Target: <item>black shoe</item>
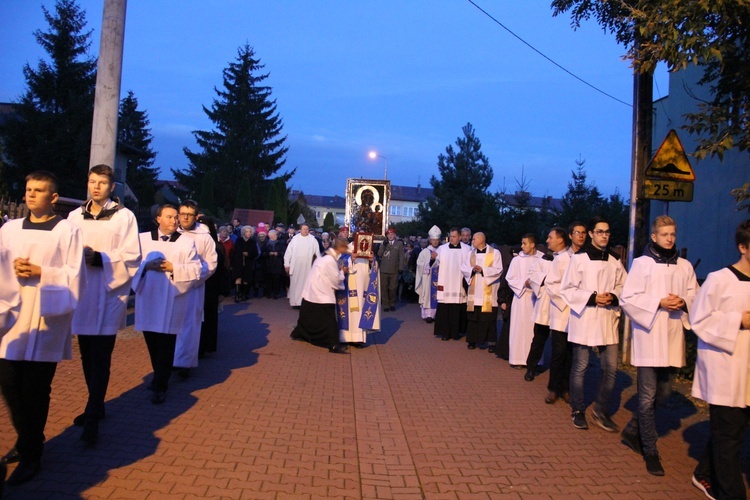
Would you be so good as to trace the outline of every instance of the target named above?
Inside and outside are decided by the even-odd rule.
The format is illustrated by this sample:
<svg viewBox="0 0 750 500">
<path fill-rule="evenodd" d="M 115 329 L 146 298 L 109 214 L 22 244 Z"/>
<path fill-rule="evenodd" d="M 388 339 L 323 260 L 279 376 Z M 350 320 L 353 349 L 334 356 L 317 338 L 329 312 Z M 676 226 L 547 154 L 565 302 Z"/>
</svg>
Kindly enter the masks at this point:
<svg viewBox="0 0 750 500">
<path fill-rule="evenodd" d="M 429 317 L 425 319 L 425 322 L 429 324 L 434 322 L 434 319 L 430 317 Z"/>
<path fill-rule="evenodd" d="M 628 432 L 627 426 L 626 429 L 622 431 L 621 436 L 621 442 L 630 448 L 631 450 L 640 455 L 642 455 L 642 449 L 641 444 L 640 435 L 637 433 Z"/>
<path fill-rule="evenodd" d="M 579 411 L 574 411 L 572 415 L 572 421 L 575 428 L 583 430 L 588 430 L 588 424 L 586 420 L 585 412 Z"/>
<path fill-rule="evenodd" d="M 15 463 L 20 461 L 20 455 L 14 446 L 10 451 L 5 454 L 0 460 L 1 463 L 8 464 Z"/>
<path fill-rule="evenodd" d="M 36 476 L 40 469 L 40 461 L 26 461 L 22 460 L 6 481 L 8 485 L 19 485 L 27 482 Z"/>
<path fill-rule="evenodd" d="M 595 408 L 592 412 L 592 419 L 594 423 L 604 430 L 608 432 L 617 432 L 619 429 L 617 425 L 612 420 L 607 413 L 604 412 Z"/>
<path fill-rule="evenodd" d="M 0 462 L 0 498 L 2 498 L 3 494 L 3 487 L 4 485 L 7 472 L 7 467 L 5 463 Z"/>
<path fill-rule="evenodd" d="M 652 475 L 659 476 L 664 476 L 665 472 L 661 464 L 660 459 L 658 453 L 651 453 L 644 455 L 646 465 L 647 472 Z"/>
<path fill-rule="evenodd" d="M 153 404 L 161 404 L 165 402 L 166 400 L 166 395 L 165 391 L 156 391 L 156 389 L 153 393 L 152 398 L 151 400 Z"/>
<path fill-rule="evenodd" d="M 544 402 L 547 404 L 554 404 L 558 399 L 558 394 L 553 391 L 548 391 L 548 395 L 544 398 Z"/>
<path fill-rule="evenodd" d="M 353 342 L 355 343 L 350 343 L 351 346 L 358 349 L 363 349 L 367 347 L 367 346 L 366 342 Z"/>
<path fill-rule="evenodd" d="M 442 339 L 440 340 L 445 341 L 449 341 L 450 339 L 450 337 L 444 336 L 440 338 Z"/>
<path fill-rule="evenodd" d="M 86 416 L 85 412 L 75 417 L 73 421 L 74 426 L 82 427 L 85 424 L 87 416 Z M 105 418 L 105 414 L 103 412 L 102 414 L 94 416 L 93 418 L 97 420 L 101 420 Z M 150 383 L 148 389 L 151 390 Z"/>
<path fill-rule="evenodd" d="M 189 378 L 191 373 L 189 368 L 179 368 L 177 371 L 178 376 L 182 379 L 184 380 L 188 378 Z"/>
<path fill-rule="evenodd" d="M 487 352 L 492 354 L 496 353 L 496 346 L 494 345 L 489 345 L 487 351 Z"/>
<path fill-rule="evenodd" d="M 535 372 L 532 370 L 528 369 L 525 374 L 524 376 L 524 380 L 529 382 L 534 380 L 535 376 Z"/>
<path fill-rule="evenodd" d="M 99 420 L 90 418 L 86 420 L 84 425 L 83 432 L 81 436 L 81 440 L 85 443 L 86 447 L 91 448 L 95 447 L 98 442 L 99 436 L 98 424 Z"/>
<path fill-rule="evenodd" d="M 468 342 L 467 347 L 469 350 L 473 350 L 476 349 L 476 344 L 474 343 L 469 343 Z"/>
<path fill-rule="evenodd" d="M 347 346 L 344 344 L 337 344 L 337 345 L 330 347 L 329 348 L 329 353 L 340 354 L 347 354 L 348 352 Z"/>
</svg>

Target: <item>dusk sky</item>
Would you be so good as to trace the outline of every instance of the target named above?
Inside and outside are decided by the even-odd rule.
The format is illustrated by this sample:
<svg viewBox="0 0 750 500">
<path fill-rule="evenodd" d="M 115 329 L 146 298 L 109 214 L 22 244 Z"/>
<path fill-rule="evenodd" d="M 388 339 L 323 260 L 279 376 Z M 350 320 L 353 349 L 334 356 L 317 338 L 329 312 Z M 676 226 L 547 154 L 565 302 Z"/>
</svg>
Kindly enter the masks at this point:
<svg viewBox="0 0 750 500">
<path fill-rule="evenodd" d="M 505 186 L 511 193 L 524 173 L 533 195 L 562 196 L 577 158 L 584 158 L 589 179 L 606 195 L 618 189 L 627 199 L 629 188 L 632 109 L 579 82 L 527 47 L 465 0 L 371 1 L 317 1 L 183 0 L 179 2 L 128 2 L 122 86 L 122 96 L 131 89 L 150 118 L 161 178 L 172 178 L 170 168 L 183 169 L 188 165 L 182 147 L 196 148 L 191 131 L 213 127 L 201 109 L 211 104 L 222 81 L 222 71 L 236 56 L 238 47 L 248 42 L 265 67 L 289 146 L 285 170 L 297 169 L 290 186 L 310 194 L 343 195 L 347 177 L 382 179 L 386 160 L 367 158 L 371 149 L 388 158 L 388 178 L 395 184 L 429 186 L 430 177 L 437 174 L 437 157 L 458 138 L 465 123 L 471 122 L 494 171 L 493 192 Z M 626 50 L 592 20 L 574 32 L 567 16 L 553 18 L 549 1 L 497 2 L 477 0 L 477 4 L 537 49 L 584 80 L 623 101 L 632 102 L 632 71 L 622 57 Z M 0 18 L 6 20 L 0 34 L 0 102 L 15 101 L 24 92 L 23 63 L 35 66 L 44 53 L 32 35 L 36 29 L 48 30 L 40 5 L 54 12 L 54 1 L 4 0 L 0 4 Z M 92 35 L 92 55 L 98 53 L 103 1 L 86 0 L 77 2 L 85 10 Z M 661 97 L 668 87 L 664 71 L 657 74 L 654 97 Z M 233 189 L 237 179 L 225 179 L 228 189 Z"/>
</svg>

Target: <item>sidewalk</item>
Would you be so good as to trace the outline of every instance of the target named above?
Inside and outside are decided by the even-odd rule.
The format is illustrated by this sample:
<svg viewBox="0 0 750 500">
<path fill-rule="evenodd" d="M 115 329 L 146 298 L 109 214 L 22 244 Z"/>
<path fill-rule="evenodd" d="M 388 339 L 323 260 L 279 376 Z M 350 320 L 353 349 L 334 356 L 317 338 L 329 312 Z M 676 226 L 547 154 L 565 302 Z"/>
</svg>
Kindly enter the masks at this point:
<svg viewBox="0 0 750 500">
<path fill-rule="evenodd" d="M 433 338 L 431 326 L 420 320 L 417 305 L 403 305 L 395 312 L 383 314 L 383 332 L 371 335 L 368 348 L 340 356 L 288 338 L 298 315 L 285 300 L 258 299 L 239 305 L 227 302 L 220 319 L 219 349 L 183 382 L 173 377 L 165 405 L 152 405 L 145 385 L 151 374 L 143 336 L 129 328 L 120 333 L 115 350 L 106 419 L 101 422 L 101 440 L 96 450 L 84 450 L 72 420 L 84 408 L 85 388 L 78 357 L 60 364 L 54 382 L 43 468 L 36 480 L 15 488 L 6 487 L 5 499 L 43 498 L 499 498 L 705 498 L 689 481 L 707 435 L 707 415 L 681 396 L 674 395 L 668 408 L 656 414 L 660 433 L 659 445 L 666 477 L 652 477 L 646 472 L 642 458 L 620 444 L 619 434 L 609 434 L 593 426 L 587 432 L 572 428 L 569 407 L 561 402 L 545 405 L 547 373 L 530 383 L 523 380 L 523 373 L 483 350 L 468 351 L 463 341 L 442 342 Z M 630 419 L 635 385 L 629 374 L 619 372 L 615 394 L 620 410 L 612 417 L 622 427 Z M 0 453 L 14 444 L 15 435 L 5 407 L 0 403 Z M 747 472 L 750 453 L 746 445 L 742 459 Z M 593 398 L 593 385 L 589 384 L 588 402 Z"/>
</svg>

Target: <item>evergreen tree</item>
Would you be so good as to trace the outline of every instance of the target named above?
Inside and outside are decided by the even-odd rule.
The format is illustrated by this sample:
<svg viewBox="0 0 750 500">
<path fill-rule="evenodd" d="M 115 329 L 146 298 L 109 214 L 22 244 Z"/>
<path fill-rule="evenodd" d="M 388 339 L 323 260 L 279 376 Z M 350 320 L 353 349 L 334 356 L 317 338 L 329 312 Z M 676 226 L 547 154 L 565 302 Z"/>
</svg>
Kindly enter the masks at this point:
<svg viewBox="0 0 750 500">
<path fill-rule="evenodd" d="M 435 224 L 442 228 L 469 226 L 475 231 L 485 230 L 491 242 L 496 232 L 494 224 L 498 217 L 497 197 L 488 192 L 493 176 L 493 172 L 488 159 L 481 151 L 481 143 L 475 135 L 472 125 L 468 123 L 462 128 L 463 136 L 458 138 L 456 142 L 457 150 L 450 144 L 446 149 L 446 153 L 438 156 L 439 179 L 432 175 L 430 182 L 433 189 L 433 195 L 420 205 L 419 211 L 426 227 L 430 227 Z"/>
<path fill-rule="evenodd" d="M 611 245 L 622 245 L 626 246 L 628 243 L 629 221 L 629 204 L 617 190 L 616 192 L 603 201 L 601 215 L 607 219 L 610 223 L 611 236 L 610 239 Z"/>
<path fill-rule="evenodd" d="M 149 128 L 148 112 L 138 109 L 138 101 L 133 92 L 128 90 L 127 96 L 121 100 L 118 119 L 118 148 L 125 153 L 127 160 L 126 181 L 137 197 L 141 207 L 149 207 L 154 203 L 155 190 L 154 185 L 158 177 L 159 169 L 153 166 L 156 154 L 151 148 L 153 137 Z"/>
<path fill-rule="evenodd" d="M 207 214 L 215 215 L 214 190 L 214 185 L 213 176 L 204 176 L 201 188 L 201 195 L 198 201 L 202 211 L 209 213 Z"/>
<path fill-rule="evenodd" d="M 577 171 L 572 171 L 572 182 L 568 182 L 568 189 L 562 199 L 561 207 L 558 218 L 560 224 L 564 227 L 576 220 L 587 224 L 594 215 L 602 215 L 604 201 L 597 187 L 587 183 L 587 175 L 584 168 L 585 160 L 579 159 L 575 162 L 577 166 Z"/>
<path fill-rule="evenodd" d="M 243 208 L 247 209 L 251 208 L 252 193 L 251 188 L 249 177 L 246 175 L 243 176 L 238 188 L 235 199 L 233 204 L 234 208 Z"/>
<path fill-rule="evenodd" d="M 297 220 L 301 214 L 305 221 L 313 227 L 317 227 L 317 218 L 315 213 L 309 206 L 303 192 L 299 192 L 296 200 L 289 205 L 288 220 L 288 224 L 297 224 Z"/>
<path fill-rule="evenodd" d="M 263 85 L 269 74 L 258 73 L 264 68 L 249 45 L 238 48 L 237 58 L 223 72 L 223 90 L 215 89 L 217 96 L 210 109 L 203 107 L 205 113 L 215 126 L 213 130 L 206 131 L 200 130 L 193 133 L 200 149 L 196 152 L 184 147 L 184 152 L 189 161 L 188 171 L 173 171 L 175 178 L 188 190 L 188 194 L 193 196 L 200 191 L 202 177 L 211 175 L 220 180 L 248 179 L 251 195 L 244 200 L 252 202 L 247 208 L 263 208 L 268 185 L 264 181 L 283 167 L 286 161 L 284 157 L 288 149 L 285 145 L 286 136 L 282 136 L 282 121 L 276 111 L 276 101 L 271 98 L 271 88 Z M 228 212 L 234 207 L 235 199 L 225 188 L 214 192 L 215 204 Z M 285 180 L 290 179 L 294 171 L 283 174 Z"/>
<path fill-rule="evenodd" d="M 331 212 L 327 212 L 324 218 L 323 225 L 324 232 L 325 231 L 333 231 L 335 228 L 335 221 L 334 214 Z"/>
<path fill-rule="evenodd" d="M 46 33 L 38 29 L 34 34 L 37 41 L 49 56 L 49 60 L 40 60 L 35 70 L 27 63 L 23 69 L 27 88 L 17 105 L 17 120 L 11 120 L 0 132 L 5 138 L 8 163 L 7 174 L 12 193 L 17 196 L 22 193 L 24 176 L 35 169 L 44 168 L 54 171 L 60 180 L 60 195 L 69 197 L 86 198 L 86 176 L 89 164 L 92 120 L 96 77 L 96 59 L 89 55 L 91 31 L 85 31 L 86 23 L 85 12 L 72 0 L 57 0 L 54 13 L 42 7 L 49 29 Z"/>
</svg>

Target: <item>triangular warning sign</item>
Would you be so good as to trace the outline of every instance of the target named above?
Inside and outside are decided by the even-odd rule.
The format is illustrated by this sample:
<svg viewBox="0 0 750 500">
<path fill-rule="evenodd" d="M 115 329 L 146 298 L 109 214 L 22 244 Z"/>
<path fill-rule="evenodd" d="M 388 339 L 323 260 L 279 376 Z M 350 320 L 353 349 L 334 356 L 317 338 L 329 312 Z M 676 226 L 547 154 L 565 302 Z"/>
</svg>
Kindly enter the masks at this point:
<svg viewBox="0 0 750 500">
<path fill-rule="evenodd" d="M 645 177 L 660 179 L 668 179 L 686 181 L 695 181 L 695 175 L 675 130 L 671 129 L 667 136 L 648 165 L 645 172 Z"/>
</svg>

